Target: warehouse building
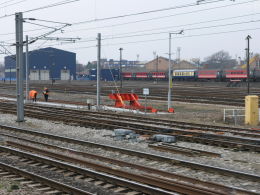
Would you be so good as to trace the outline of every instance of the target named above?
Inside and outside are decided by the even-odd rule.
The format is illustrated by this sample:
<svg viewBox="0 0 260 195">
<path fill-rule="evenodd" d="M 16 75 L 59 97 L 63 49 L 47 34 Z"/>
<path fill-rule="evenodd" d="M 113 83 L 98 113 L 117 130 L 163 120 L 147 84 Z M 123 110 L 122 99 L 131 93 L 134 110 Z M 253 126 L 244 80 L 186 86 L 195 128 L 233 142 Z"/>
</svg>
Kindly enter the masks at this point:
<svg viewBox="0 0 260 195">
<path fill-rule="evenodd" d="M 30 80 L 72 80 L 76 78 L 76 54 L 71 52 L 66 51 L 54 48 L 49 47 L 47 48 L 31 51 L 29 53 L 29 76 Z M 5 59 L 5 78 L 7 79 L 16 80 L 16 65 L 15 56 L 6 56 Z M 24 66 L 25 64 L 25 52 L 24 54 Z M 25 65 L 24 67 L 24 79 L 25 77 Z"/>
</svg>

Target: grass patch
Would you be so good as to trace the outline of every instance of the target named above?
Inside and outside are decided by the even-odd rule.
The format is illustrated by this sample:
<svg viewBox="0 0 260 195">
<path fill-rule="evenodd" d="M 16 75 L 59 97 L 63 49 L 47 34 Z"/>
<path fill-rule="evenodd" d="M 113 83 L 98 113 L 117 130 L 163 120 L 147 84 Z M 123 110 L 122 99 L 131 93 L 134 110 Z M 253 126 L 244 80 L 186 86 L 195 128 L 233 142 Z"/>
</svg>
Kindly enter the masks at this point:
<svg viewBox="0 0 260 195">
<path fill-rule="evenodd" d="M 20 188 L 19 183 L 16 182 L 11 184 L 10 185 L 7 190 L 9 192 L 16 191 L 14 190 L 19 190 Z"/>
</svg>

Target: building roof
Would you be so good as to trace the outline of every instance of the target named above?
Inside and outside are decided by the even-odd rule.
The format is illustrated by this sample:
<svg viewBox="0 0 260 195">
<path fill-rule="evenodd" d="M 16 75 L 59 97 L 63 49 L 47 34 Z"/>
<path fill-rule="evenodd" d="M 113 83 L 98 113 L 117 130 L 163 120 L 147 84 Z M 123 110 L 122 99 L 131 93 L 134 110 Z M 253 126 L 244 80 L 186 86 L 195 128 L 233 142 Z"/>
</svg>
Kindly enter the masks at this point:
<svg viewBox="0 0 260 195">
<path fill-rule="evenodd" d="M 183 60 L 178 63 L 173 65 L 173 69 L 175 70 L 180 69 L 197 69 L 197 67 L 193 64 L 185 60 Z"/>
<path fill-rule="evenodd" d="M 169 61 L 169 59 L 165 57 L 159 56 L 158 59 L 161 60 L 161 59 L 167 61 Z M 145 63 L 146 64 L 152 63 L 157 61 L 157 58 L 154 59 Z M 170 62 L 174 64 L 176 62 L 174 60 L 170 60 L 172 61 Z"/>
<path fill-rule="evenodd" d="M 47 48 L 43 48 L 35 50 L 29 51 L 32 52 L 40 52 L 44 51 L 42 52 L 51 51 L 57 51 L 70 53 L 74 54 L 76 53 L 68 51 L 55 48 L 51 47 L 45 47 Z"/>
</svg>

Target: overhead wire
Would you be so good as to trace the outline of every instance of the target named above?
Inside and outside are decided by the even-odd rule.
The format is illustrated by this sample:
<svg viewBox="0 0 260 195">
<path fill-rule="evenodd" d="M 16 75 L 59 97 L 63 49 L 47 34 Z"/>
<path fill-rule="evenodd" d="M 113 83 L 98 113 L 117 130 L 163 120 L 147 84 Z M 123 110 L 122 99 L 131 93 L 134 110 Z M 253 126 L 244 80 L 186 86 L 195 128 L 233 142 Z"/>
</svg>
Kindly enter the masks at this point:
<svg viewBox="0 0 260 195">
<path fill-rule="evenodd" d="M 0 5 L 1 5 L 15 1 L 17 0 L 9 0 L 7 1 L 1 2 Z"/>
<path fill-rule="evenodd" d="M 167 27 L 153 28 L 139 31 L 135 31 L 124 33 L 120 33 L 119 35 L 130 34 L 144 32 L 164 29 L 174 28 L 187 26 L 191 26 L 201 24 L 213 22 L 217 22 L 225 20 L 235 19 L 245 17 L 256 15 L 260 15 L 260 11 L 259 13 L 257 13 L 242 15 L 236 16 L 223 18 L 211 20 L 202 21 L 200 22 L 190 23 L 178 25 L 168 26 Z M 115 35 L 110 35 L 113 36 L 117 35 L 119 34 L 113 34 Z M 251 21 L 250 19 L 249 23 Z M 188 30 L 187 28 L 186 30 Z"/>
<path fill-rule="evenodd" d="M 69 33 L 82 31 L 93 30 L 101 28 L 105 28 L 119 26 L 135 23 L 149 21 L 149 20 L 162 19 L 168 17 L 172 17 L 185 14 L 189 14 L 199 12 L 206 11 L 214 9 L 224 8 L 226 7 L 235 6 L 243 4 L 252 3 L 250 2 L 260 1 L 258 0 L 252 0 L 250 1 L 237 3 L 229 5 L 213 7 L 211 8 L 197 10 L 189 12 L 185 12 L 176 14 L 159 17 L 155 17 L 148 19 L 142 20 L 138 20 L 130 22 L 125 23 L 115 24 L 105 26 L 90 28 L 81 29 L 77 30 L 68 30 L 65 32 Z M 254 13 L 252 14 L 244 15 L 227 18 L 219 19 L 217 20 L 231 19 L 236 18 L 250 16 L 260 14 L 258 13 Z M 46 29 L 44 28 L 37 28 L 39 29 L 25 30 L 24 32 L 40 31 Z M 2 36 L 6 35 L 15 34 L 14 32 L 7 32 L 9 33 L 4 33 L 0 34 Z M 49 22 L 49 20 L 46 20 L 38 19 L 36 20 Z M 216 20 L 212 20 L 210 21 L 207 22 L 215 21 L 218 21 Z M 186 25 L 193 25 L 193 23 L 189 24 Z M 200 23 L 199 21 L 198 25 Z M 204 22 L 200 22 L 203 23 L 205 23 Z M 74 25 L 76 24 L 74 23 L 73 23 Z M 60 22 L 55 22 L 58 23 Z M 204 21 L 206 22 L 208 21 Z"/>
<path fill-rule="evenodd" d="M 125 17 L 127 17 L 131 16 L 144 14 L 157 12 L 161 11 L 165 11 L 167 10 L 159 9 L 157 10 L 151 10 L 149 11 L 136 13 L 123 15 L 113 17 L 97 19 L 90 21 L 85 21 L 84 23 L 100 21 L 107 20 L 115 19 Z M 59 5 L 67 3 L 75 2 L 80 0 L 69 0 L 71 1 L 66 0 L 68 1 L 63 1 L 59 2 Z M 27 10 L 27 12 L 35 11 L 40 9 L 44 9 L 49 8 L 46 6 L 42 6 L 44 7 L 34 8 L 36 9 Z M 260 1 L 258 0 L 253 0 L 251 1 L 243 2 L 235 4 L 236 5 L 242 4 L 246 3 Z M 58 6 L 58 2 L 55 4 L 50 4 L 49 7 L 56 6 Z M 83 23 L 84 22 L 79 22 L 77 23 L 72 23 L 75 25 Z M 199 36 L 197 35 L 188 35 L 190 36 L 186 36 L 184 37 Z M 226 1 L 224 0 L 217 0 L 213 3 L 221 1 Z M 193 11 L 188 13 L 194 13 L 200 10 L 195 10 L 195 12 Z M 177 9 L 177 7 L 171 8 L 167 8 L 170 9 Z M 205 36 L 207 34 L 201 34 L 201 36 Z M 212 9 L 216 9 L 214 8 L 208 8 L 207 10 Z M 140 35 L 131 35 L 134 36 L 142 36 Z M 137 41 L 138 43 L 144 41 Z M 232 6 L 233 4 L 231 5 L 225 5 L 228 6 Z M 241 32 L 241 30 L 240 30 L 236 32 Z M 226 32 L 220 32 L 221 34 Z M 115 37 L 114 37 L 110 39 L 115 39 Z M 225 33 L 232 32 L 230 31 L 229 31 Z M 125 37 L 119 37 L 122 38 L 127 38 Z M 147 35 L 146 33 L 145 35 L 141 35 L 143 36 Z M 164 33 L 166 32 L 162 32 L 160 33 Z M 179 8 L 181 8 L 180 5 Z M 223 7 L 225 6 L 220 6 Z M 179 13 L 182 14 L 184 13 Z M 205 28 L 207 27 L 202 27 Z M 253 29 L 248 29 L 251 30 Z M 107 39 L 102 39 L 105 40 Z M 203 9 L 205 10 L 207 9 Z M 202 28 L 201 26 L 200 28 Z M 246 30 L 248 30 L 247 28 Z M 162 40 L 161 38 L 160 40 Z M 92 39 L 91 41 L 93 41 Z"/>
<path fill-rule="evenodd" d="M 173 10 L 183 8 L 193 7 L 195 6 L 208 4 L 220 2 L 226 1 L 228 0 L 214 0 L 209 2 L 207 1 L 203 2 L 198 4 L 199 3 L 193 3 L 187 4 L 171 7 L 163 8 L 154 10 L 150 10 L 141 12 L 127 14 L 115 16 L 102 18 L 97 19 L 93 19 L 79 22 L 73 23 L 71 24 L 76 25 L 77 25 L 85 23 L 99 22 L 102 21 L 110 20 L 123 18 L 133 16 L 137 16 L 147 14 L 160 12 L 165 11 Z"/>
<path fill-rule="evenodd" d="M 188 14 L 193 13 L 200 11 L 206 11 L 212 9 L 217 9 L 232 6 L 239 5 L 247 3 L 250 3 L 255 2 L 260 0 L 250 0 L 252 1 L 242 2 L 238 3 L 229 5 L 222 6 L 210 8 L 199 10 L 195 10 L 195 12 L 194 11 L 181 13 L 172 15 L 170 15 L 170 17 L 179 15 L 184 14 Z M 239 18 L 244 17 L 256 15 L 260 14 L 260 13 L 252 13 L 254 14 L 250 14 L 237 16 L 226 18 L 219 19 L 215 20 L 205 21 L 196 23 L 192 23 L 183 25 L 179 25 L 179 28 L 181 26 L 192 25 L 205 23 L 210 22 L 220 21 L 223 20 Z M 75 30 L 70 30 L 66 31 L 66 33 L 70 33 L 75 32 L 88 30 L 93 29 L 95 29 L 100 28 L 98 27 L 96 28 L 90 28 Z M 101 28 L 106 27 L 117 26 L 121 25 L 119 24 L 117 25 L 112 25 L 100 27 Z M 143 32 L 147 31 L 156 30 L 154 29 L 147 29 L 149 30 L 144 30 Z M 140 21 L 135 21 L 137 22 L 146 21 L 148 20 L 139 20 Z M 169 27 L 163 27 L 159 29 L 167 28 L 171 28 Z M 123 25 L 128 24 L 130 23 L 123 23 Z M 132 34 L 130 33 L 123 33 L 126 34 Z M 171 26 L 174 27 L 178 27 L 178 26 Z M 157 18 L 158 19 L 161 17 Z M 76 23 L 71 23 L 74 24 Z M 155 19 L 154 17 L 153 19 Z M 149 20 L 151 19 L 147 19 Z M 139 32 L 141 32 L 140 30 Z M 114 34 L 113 36 L 115 36 Z M 122 26 L 122 23 L 121 24 Z"/>
<path fill-rule="evenodd" d="M 231 26 L 235 25 L 246 24 L 258 22 L 260 22 L 260 19 L 256 20 L 253 20 L 241 22 L 233 23 L 224 24 L 216 25 L 207 26 L 201 27 L 189 28 L 185 29 L 185 28 L 180 30 L 188 31 L 195 30 L 196 30 L 212 28 L 221 27 Z M 162 34 L 169 33 L 169 31 L 163 31 L 161 32 L 149 33 L 139 34 L 123 36 L 120 36 L 114 37 L 115 36 L 114 35 L 110 35 L 106 38 L 106 36 L 104 36 L 105 38 L 101 39 L 103 40 L 112 39 L 117 39 L 126 38 L 135 37 L 146 36 Z M 173 29 L 172 31 L 174 31 Z M 112 36 L 113 36 L 113 37 L 110 37 Z"/>
<path fill-rule="evenodd" d="M 175 37 L 175 39 L 180 39 L 194 37 L 200 37 L 214 35 L 218 35 L 230 33 L 235 33 L 247 31 L 251 31 L 260 30 L 260 27 L 256 27 L 258 28 L 252 28 L 242 29 L 227 31 L 223 31 L 211 33 L 198 34 L 182 36 Z M 124 42 L 109 44 L 104 44 L 101 46 L 108 46 L 123 45 L 139 43 L 152 42 L 157 41 L 161 41 L 168 40 L 168 38 L 159 38 L 157 39 L 144 40 L 138 41 Z M 96 45 L 92 45 L 92 46 L 81 47 L 73 48 L 68 48 L 66 49 L 74 50 L 85 49 L 92 48 L 96 48 Z M 62 44 L 53 44 L 51 45 L 47 45 L 50 46 L 62 46 Z M 66 43 L 69 44 L 77 44 L 75 43 Z"/>
<path fill-rule="evenodd" d="M 251 0 L 249 1 L 237 3 L 233 3 L 229 5 L 218 6 L 210 8 L 203 9 L 190 11 L 186 12 L 179 13 L 171 15 L 156 17 L 148 18 L 150 19 L 136 20 L 131 22 L 127 22 L 118 24 L 113 24 L 101 27 L 89 28 L 90 29 L 94 29 L 110 27 L 126 25 L 134 23 L 149 21 L 153 21 L 153 20 L 165 18 L 182 15 L 188 14 L 195 13 L 212 10 L 229 7 L 246 4 L 249 3 L 260 1 L 260 0 Z M 107 19 L 105 18 L 101 19 L 96 19 L 80 22 L 75 22 L 70 24 L 73 24 L 74 26 L 77 25 L 87 23 L 93 22 L 97 22 L 102 21 Z M 120 16 L 116 16 L 108 18 L 110 20 L 114 18 L 116 19 Z"/>
<path fill-rule="evenodd" d="M 37 11 L 49 8 L 56 7 L 58 6 L 67 4 L 79 1 L 81 0 L 62 0 L 64 1 L 55 2 L 57 3 L 50 4 L 36 8 L 31 9 L 22 11 L 20 12 L 27 13 Z M 7 14 L 2 16 L 0 16 L 0 19 L 6 18 L 12 16 L 16 15 L 15 14 L 15 13 L 11 14 Z"/>
<path fill-rule="evenodd" d="M 214 28 L 221 27 L 231 26 L 245 24 L 260 22 L 260 19 L 256 19 L 258 20 L 252 20 L 240 22 L 231 23 L 215 25 L 206 26 L 182 29 L 184 32 L 188 31 L 204 29 Z M 142 34 L 138 34 L 123 36 L 118 36 L 122 34 L 117 34 L 117 37 L 113 35 L 104 35 L 102 39 L 102 40 L 115 39 L 128 38 L 144 36 L 157 35 L 161 34 L 170 33 L 168 32 L 170 31 L 160 31 L 162 32 L 146 33 Z M 92 42 L 96 41 L 96 38 L 92 37 L 94 38 L 89 38 L 86 40 L 79 41 L 76 43 L 81 43 Z M 178 30 L 176 29 L 172 29 L 170 32 L 174 31 Z M 135 33 L 137 32 L 139 31 L 135 31 Z"/>
<path fill-rule="evenodd" d="M 3 6 L 0 7 L 0 9 L 12 6 L 12 5 L 16 5 L 21 3 L 25 3 L 24 2 L 29 0 L 20 0 L 20 1 L 10 4 Z M 0 3 L 0 5 L 1 5 L 1 4 Z"/>
</svg>

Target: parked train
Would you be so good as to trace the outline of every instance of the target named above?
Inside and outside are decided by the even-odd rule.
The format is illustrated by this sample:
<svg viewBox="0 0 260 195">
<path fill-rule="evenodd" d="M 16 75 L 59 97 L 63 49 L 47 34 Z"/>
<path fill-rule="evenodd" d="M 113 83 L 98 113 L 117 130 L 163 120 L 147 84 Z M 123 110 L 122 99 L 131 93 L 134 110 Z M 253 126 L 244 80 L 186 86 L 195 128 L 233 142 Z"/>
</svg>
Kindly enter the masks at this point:
<svg viewBox="0 0 260 195">
<path fill-rule="evenodd" d="M 234 70 L 236 69 L 230 70 L 204 70 L 189 69 L 185 70 L 175 70 L 171 72 L 173 80 L 186 81 L 227 81 L 236 80 L 245 81 L 247 78 L 247 71 L 245 70 Z M 134 73 L 128 72 L 122 72 L 122 76 L 124 80 L 168 80 L 168 72 L 138 72 Z M 254 70 L 250 70 L 250 80 L 255 81 L 260 81 L 260 69 L 252 69 Z"/>
</svg>

